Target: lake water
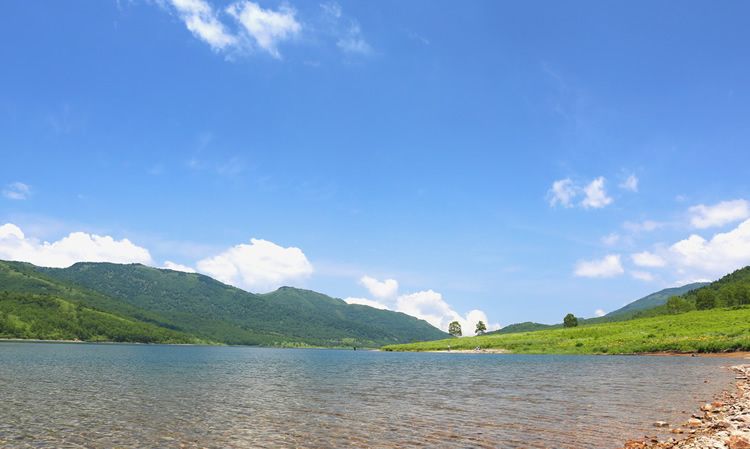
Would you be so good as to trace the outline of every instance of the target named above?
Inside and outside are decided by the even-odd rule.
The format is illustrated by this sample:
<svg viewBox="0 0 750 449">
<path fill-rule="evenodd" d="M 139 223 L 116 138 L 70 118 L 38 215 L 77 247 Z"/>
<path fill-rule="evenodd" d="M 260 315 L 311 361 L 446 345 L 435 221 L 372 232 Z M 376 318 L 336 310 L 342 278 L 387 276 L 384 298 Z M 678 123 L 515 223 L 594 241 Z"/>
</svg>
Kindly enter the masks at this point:
<svg viewBox="0 0 750 449">
<path fill-rule="evenodd" d="M 0 448 L 176 448 L 379 447 L 512 448 L 617 448 L 628 440 L 656 434 L 655 420 L 684 423 L 697 408 L 725 388 L 732 388 L 734 374 L 722 367 L 735 364 L 735 360 L 711 358 L 404 353 L 332 350 L 181 346 L 0 342 Z"/>
</svg>

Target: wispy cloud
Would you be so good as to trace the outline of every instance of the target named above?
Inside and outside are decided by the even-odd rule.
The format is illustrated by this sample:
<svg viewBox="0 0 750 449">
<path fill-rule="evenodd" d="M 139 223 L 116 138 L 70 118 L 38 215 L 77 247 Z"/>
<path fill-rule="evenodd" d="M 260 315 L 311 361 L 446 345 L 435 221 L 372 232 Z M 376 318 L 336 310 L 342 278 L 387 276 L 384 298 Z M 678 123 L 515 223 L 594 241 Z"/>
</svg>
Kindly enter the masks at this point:
<svg viewBox="0 0 750 449">
<path fill-rule="evenodd" d="M 255 3 L 247 1 L 231 4 L 226 10 L 231 15 L 242 25 L 245 31 L 255 42 L 261 48 L 276 58 L 282 58 L 277 48 L 278 44 L 291 38 L 298 34 L 302 28 L 301 24 L 295 20 L 296 10 L 282 5 L 278 12 L 264 9 Z"/>
<path fill-rule="evenodd" d="M 259 4 L 245 0 L 239 1 L 231 4 L 223 10 L 217 10 L 206 0 L 170 0 L 171 4 L 190 31 L 199 39 L 209 44 L 215 52 L 246 52 L 257 47 L 280 60 L 281 55 L 278 49 L 279 44 L 290 39 L 299 33 L 303 26 L 295 20 L 296 10 L 282 5 L 278 11 L 262 8 Z M 231 27 L 222 20 L 224 15 L 234 21 Z"/>
<path fill-rule="evenodd" d="M 26 200 L 31 194 L 31 188 L 27 185 L 23 183 L 19 182 L 13 182 L 15 183 L 8 184 L 5 189 L 3 189 L 2 193 L 5 198 L 13 200 Z"/>
<path fill-rule="evenodd" d="M 750 217 L 750 202 L 739 198 L 738 200 L 724 201 L 712 206 L 699 205 L 690 207 L 688 211 L 692 215 L 691 220 L 691 224 L 698 229 L 702 229 L 720 226 L 745 219 Z"/>
<path fill-rule="evenodd" d="M 597 209 L 605 207 L 614 201 L 607 193 L 605 185 L 606 181 L 604 177 L 599 177 L 584 186 L 579 185 L 575 183 L 569 178 L 564 179 L 554 182 L 547 194 L 550 205 L 554 207 L 558 205 L 565 208 L 570 208 L 575 206 L 579 206 L 588 209 Z M 582 199 L 577 203 L 573 200 L 582 195 Z"/>
<path fill-rule="evenodd" d="M 218 18 L 216 13 L 211 5 L 207 2 L 200 0 L 171 0 L 171 2 L 188 28 L 195 36 L 209 44 L 216 51 L 222 50 L 237 43 L 237 38 L 230 33 L 222 22 Z"/>
<path fill-rule="evenodd" d="M 620 188 L 634 192 L 638 192 L 638 186 L 639 180 L 634 174 L 630 174 L 625 181 L 620 184 L 619 185 Z"/>
<path fill-rule="evenodd" d="M 320 5 L 323 12 L 323 16 L 324 20 L 327 24 L 327 31 L 337 40 L 336 45 L 343 52 L 348 54 L 369 55 L 373 53 L 373 49 L 364 37 L 362 31 L 358 22 L 352 18 L 345 16 L 341 7 L 337 2 L 329 2 Z"/>
</svg>

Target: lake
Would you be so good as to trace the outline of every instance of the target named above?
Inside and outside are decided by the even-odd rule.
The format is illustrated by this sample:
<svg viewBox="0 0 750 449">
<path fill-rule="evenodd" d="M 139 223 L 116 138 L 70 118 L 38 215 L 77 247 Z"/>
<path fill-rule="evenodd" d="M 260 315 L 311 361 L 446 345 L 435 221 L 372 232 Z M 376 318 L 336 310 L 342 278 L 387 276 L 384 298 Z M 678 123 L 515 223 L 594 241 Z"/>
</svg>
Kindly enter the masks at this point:
<svg viewBox="0 0 750 449">
<path fill-rule="evenodd" d="M 722 368 L 737 361 L 717 358 L 610 356 L 545 356 L 494 354 L 396 353 L 368 351 L 189 346 L 0 342 L 0 448 L 266 448 L 289 447 L 319 448 L 338 447 L 553 448 L 617 448 L 628 440 L 659 434 L 653 423 L 661 419 L 677 425 L 686 421 L 697 408 L 725 388 L 733 388 L 734 373 Z"/>
</svg>

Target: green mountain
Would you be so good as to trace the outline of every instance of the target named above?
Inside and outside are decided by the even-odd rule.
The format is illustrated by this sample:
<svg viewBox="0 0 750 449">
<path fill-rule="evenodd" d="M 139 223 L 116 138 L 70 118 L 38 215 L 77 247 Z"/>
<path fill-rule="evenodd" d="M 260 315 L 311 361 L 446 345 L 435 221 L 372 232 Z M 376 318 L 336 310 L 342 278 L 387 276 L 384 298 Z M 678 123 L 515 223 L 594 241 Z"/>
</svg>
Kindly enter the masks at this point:
<svg viewBox="0 0 750 449">
<path fill-rule="evenodd" d="M 609 313 L 605 316 L 610 317 L 616 315 L 643 310 L 661 305 L 666 304 L 669 297 L 674 296 L 681 296 L 690 291 L 708 285 L 708 282 L 697 282 L 680 287 L 664 289 L 658 292 L 646 296 L 630 303 L 621 308 Z"/>
<path fill-rule="evenodd" d="M 350 346 L 379 347 L 385 344 L 445 338 L 446 334 L 423 321 L 405 314 L 358 305 L 350 305 L 341 300 L 310 291 L 287 287 L 265 295 L 252 294 L 199 274 L 152 268 L 137 264 L 128 265 L 105 263 L 79 263 L 64 269 L 36 267 L 29 264 L 0 261 L 0 291 L 57 295 L 61 299 L 80 302 L 84 306 L 187 334 L 201 341 L 231 344 L 275 346 L 310 346 L 333 347 Z"/>
<path fill-rule="evenodd" d="M 638 316 L 643 312 L 649 309 L 666 304 L 669 297 L 685 295 L 694 290 L 709 285 L 709 283 L 703 282 L 698 282 L 675 288 L 669 288 L 661 290 L 634 301 L 619 309 L 609 313 L 602 317 L 598 317 L 585 319 L 579 318 L 579 325 L 597 324 L 630 320 Z M 521 332 L 530 332 L 563 328 L 562 323 L 550 325 L 533 322 L 525 322 L 508 325 L 498 330 L 486 333 L 489 335 L 496 334 L 507 334 Z M 747 280 L 750 281 L 750 270 L 747 271 Z"/>
</svg>

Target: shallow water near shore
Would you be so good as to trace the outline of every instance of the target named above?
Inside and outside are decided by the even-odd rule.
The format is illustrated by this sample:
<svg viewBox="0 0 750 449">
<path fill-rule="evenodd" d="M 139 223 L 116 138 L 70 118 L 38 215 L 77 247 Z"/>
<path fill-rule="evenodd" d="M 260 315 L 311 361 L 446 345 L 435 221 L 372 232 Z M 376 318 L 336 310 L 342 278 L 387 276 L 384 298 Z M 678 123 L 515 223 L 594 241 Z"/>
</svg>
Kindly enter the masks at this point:
<svg viewBox="0 0 750 449">
<path fill-rule="evenodd" d="M 0 342 L 0 448 L 170 448 L 381 447 L 618 448 L 628 440 L 659 434 L 654 421 L 684 422 L 700 405 L 733 384 L 734 373 L 722 368 L 735 363 L 730 359 L 694 357 L 537 356 L 530 355 L 402 353 L 362 351 L 185 346 Z"/>
</svg>

